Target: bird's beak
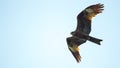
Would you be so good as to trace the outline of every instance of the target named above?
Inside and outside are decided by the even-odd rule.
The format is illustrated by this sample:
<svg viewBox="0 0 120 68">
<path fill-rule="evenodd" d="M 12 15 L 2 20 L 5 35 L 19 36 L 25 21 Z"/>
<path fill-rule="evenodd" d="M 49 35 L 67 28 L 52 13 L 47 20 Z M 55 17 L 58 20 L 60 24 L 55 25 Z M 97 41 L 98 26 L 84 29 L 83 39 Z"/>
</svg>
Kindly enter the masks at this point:
<svg viewBox="0 0 120 68">
<path fill-rule="evenodd" d="M 79 53 L 79 49 L 77 45 L 72 46 L 74 47 L 69 47 L 69 49 L 74 57 L 78 63 L 81 61 L 81 57 Z"/>
</svg>

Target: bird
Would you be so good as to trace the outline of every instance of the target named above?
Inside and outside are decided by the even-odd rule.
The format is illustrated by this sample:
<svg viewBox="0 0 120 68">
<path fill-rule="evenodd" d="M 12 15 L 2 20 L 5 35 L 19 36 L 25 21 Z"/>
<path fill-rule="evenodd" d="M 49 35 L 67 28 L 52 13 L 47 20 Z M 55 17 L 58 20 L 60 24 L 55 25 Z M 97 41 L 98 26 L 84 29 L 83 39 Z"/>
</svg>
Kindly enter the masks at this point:
<svg viewBox="0 0 120 68">
<path fill-rule="evenodd" d="M 81 56 L 79 52 L 80 50 L 79 46 L 86 42 L 87 40 L 97 44 L 100 45 L 101 45 L 101 41 L 102 41 L 104 40 L 93 37 L 89 35 L 91 31 L 91 26 L 93 17 L 94 17 L 98 14 L 103 13 L 101 12 L 105 9 L 102 8 L 104 8 L 104 4 L 99 3 L 97 4 L 91 5 L 86 8 L 81 12 L 78 14 L 77 19 L 77 26 L 76 30 L 71 32 L 70 34 L 73 35 L 71 37 L 67 37 L 66 40 L 68 47 L 68 48 L 78 63 L 81 61 Z"/>
</svg>

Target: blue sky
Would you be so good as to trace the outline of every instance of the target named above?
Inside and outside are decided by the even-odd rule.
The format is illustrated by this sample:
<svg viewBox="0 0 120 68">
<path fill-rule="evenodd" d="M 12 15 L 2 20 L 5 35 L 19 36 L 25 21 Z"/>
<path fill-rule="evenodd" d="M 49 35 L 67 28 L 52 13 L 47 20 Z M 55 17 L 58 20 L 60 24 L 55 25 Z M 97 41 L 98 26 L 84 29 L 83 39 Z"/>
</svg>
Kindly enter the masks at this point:
<svg viewBox="0 0 120 68">
<path fill-rule="evenodd" d="M 120 1 L 118 0 L 88 0 L 1 0 L 0 3 L 0 10 L 1 8 L 0 15 L 0 68 L 120 68 L 120 58 L 119 60 L 120 54 L 120 41 L 119 36 L 120 34 L 119 19 L 120 13 L 119 15 L 120 9 L 119 10 L 120 3 L 119 5 Z M 99 38 L 103 39 L 102 45 L 100 46 L 97 45 L 88 41 L 84 44 L 80 46 L 81 51 L 82 61 L 78 64 L 72 55 L 69 51 L 67 47 L 66 41 L 66 37 L 67 37 L 71 36 L 70 32 L 75 30 L 77 22 L 76 21 L 76 17 L 82 10 L 88 6 L 94 4 L 98 4 L 96 3 L 101 3 L 105 4 L 105 9 L 102 14 L 98 15 L 93 19 L 92 24 L 92 31 L 90 35 Z"/>
</svg>

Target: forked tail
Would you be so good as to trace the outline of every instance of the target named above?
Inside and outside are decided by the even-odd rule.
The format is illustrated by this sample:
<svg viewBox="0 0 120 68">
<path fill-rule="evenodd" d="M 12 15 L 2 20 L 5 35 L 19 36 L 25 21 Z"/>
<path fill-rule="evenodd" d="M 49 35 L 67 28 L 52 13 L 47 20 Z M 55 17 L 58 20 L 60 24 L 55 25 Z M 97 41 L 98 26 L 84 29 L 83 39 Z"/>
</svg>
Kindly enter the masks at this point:
<svg viewBox="0 0 120 68">
<path fill-rule="evenodd" d="M 101 45 L 100 42 L 103 41 L 103 40 L 96 38 L 89 36 L 88 40 L 95 43 L 99 45 Z"/>
</svg>

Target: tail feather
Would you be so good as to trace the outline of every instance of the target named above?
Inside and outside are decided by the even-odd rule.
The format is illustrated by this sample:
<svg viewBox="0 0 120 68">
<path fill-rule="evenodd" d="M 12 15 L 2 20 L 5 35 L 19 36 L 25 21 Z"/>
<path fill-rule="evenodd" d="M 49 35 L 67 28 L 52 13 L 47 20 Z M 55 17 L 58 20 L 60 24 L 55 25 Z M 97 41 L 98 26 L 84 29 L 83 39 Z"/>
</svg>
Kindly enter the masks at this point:
<svg viewBox="0 0 120 68">
<path fill-rule="evenodd" d="M 89 36 L 88 40 L 95 43 L 99 45 L 101 45 L 100 42 L 103 41 L 103 40 L 96 38 Z"/>
</svg>

